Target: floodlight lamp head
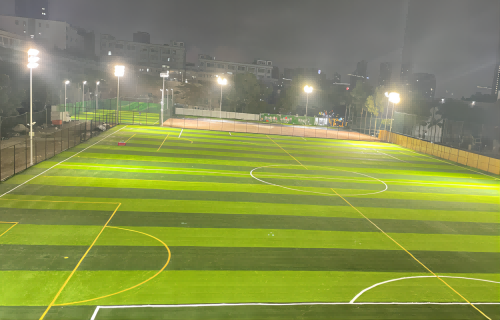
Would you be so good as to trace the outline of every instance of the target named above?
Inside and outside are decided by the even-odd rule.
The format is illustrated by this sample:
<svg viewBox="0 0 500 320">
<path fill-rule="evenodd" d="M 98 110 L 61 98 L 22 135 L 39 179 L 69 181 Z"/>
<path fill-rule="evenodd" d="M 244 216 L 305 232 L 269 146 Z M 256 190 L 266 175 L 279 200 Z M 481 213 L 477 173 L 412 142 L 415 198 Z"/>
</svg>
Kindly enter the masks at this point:
<svg viewBox="0 0 500 320">
<path fill-rule="evenodd" d="M 125 67 L 123 66 L 115 66 L 115 76 L 119 77 L 124 75 L 124 71 Z"/>
<path fill-rule="evenodd" d="M 35 56 L 39 54 L 39 51 L 35 49 L 29 49 L 28 51 L 28 55 L 31 56 Z"/>
<path fill-rule="evenodd" d="M 393 92 L 392 91 L 389 95 L 389 101 L 396 104 L 400 102 L 400 97 L 399 93 Z"/>
</svg>

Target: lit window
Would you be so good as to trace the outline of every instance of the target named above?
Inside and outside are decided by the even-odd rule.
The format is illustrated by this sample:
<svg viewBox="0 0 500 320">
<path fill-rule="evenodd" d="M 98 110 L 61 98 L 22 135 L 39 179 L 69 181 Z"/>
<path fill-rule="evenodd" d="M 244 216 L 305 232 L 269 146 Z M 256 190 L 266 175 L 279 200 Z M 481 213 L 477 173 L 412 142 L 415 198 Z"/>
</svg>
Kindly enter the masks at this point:
<svg viewBox="0 0 500 320">
<path fill-rule="evenodd" d="M 108 55 L 111 56 L 112 54 L 112 52 L 110 51 L 108 51 Z"/>
<path fill-rule="evenodd" d="M 34 37 L 34 35 L 29 36 L 33 39 Z"/>
</svg>

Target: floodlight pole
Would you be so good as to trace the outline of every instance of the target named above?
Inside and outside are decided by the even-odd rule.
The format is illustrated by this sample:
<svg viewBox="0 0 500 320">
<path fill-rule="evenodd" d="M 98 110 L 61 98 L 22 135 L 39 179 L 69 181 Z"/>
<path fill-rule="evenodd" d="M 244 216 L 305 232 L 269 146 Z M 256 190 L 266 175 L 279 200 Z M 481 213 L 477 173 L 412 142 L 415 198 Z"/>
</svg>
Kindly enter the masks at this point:
<svg viewBox="0 0 500 320">
<path fill-rule="evenodd" d="M 163 124 L 163 120 L 164 104 L 165 88 L 165 77 L 163 77 L 163 87 L 162 94 L 161 109 L 160 126 L 164 125 Z"/>
<path fill-rule="evenodd" d="M 30 68 L 30 126 L 30 165 L 33 165 L 33 147 L 32 140 L 33 134 L 32 127 L 33 129 L 32 110 L 32 68 Z"/>
<path fill-rule="evenodd" d="M 117 91 L 117 98 L 116 113 L 116 117 L 115 115 L 116 119 L 115 124 L 118 124 L 118 114 L 119 98 L 119 86 L 120 80 L 119 82 L 120 76 L 117 76 L 118 80 Z"/>
<path fill-rule="evenodd" d="M 67 100 L 67 84 L 65 81 L 65 104 L 64 102 L 65 109 L 65 113 L 67 110 L 66 106 Z"/>
<path fill-rule="evenodd" d="M 389 107 L 389 97 L 387 101 L 386 116 L 385 126 L 384 130 L 388 129 L 387 128 L 388 111 Z"/>
<path fill-rule="evenodd" d="M 96 110 L 98 110 L 98 87 L 100 83 L 98 81 L 96 84 Z"/>
</svg>

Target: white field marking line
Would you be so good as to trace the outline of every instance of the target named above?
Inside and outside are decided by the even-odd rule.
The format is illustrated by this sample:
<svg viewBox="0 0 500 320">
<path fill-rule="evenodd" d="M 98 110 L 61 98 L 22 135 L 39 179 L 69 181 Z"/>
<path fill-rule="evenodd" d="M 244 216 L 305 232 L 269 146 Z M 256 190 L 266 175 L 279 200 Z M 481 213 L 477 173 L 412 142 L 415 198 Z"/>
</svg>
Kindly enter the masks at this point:
<svg viewBox="0 0 500 320">
<path fill-rule="evenodd" d="M 306 139 L 302 137 L 302 139 L 308 141 Z"/>
<path fill-rule="evenodd" d="M 302 192 L 312 193 L 326 195 L 333 195 L 330 193 L 324 193 L 320 192 L 310 191 L 295 189 L 267 182 L 258 178 L 257 178 L 253 175 L 253 171 L 263 168 L 279 166 L 300 166 L 298 165 L 271 165 L 267 166 L 264 166 L 255 168 L 250 171 L 250 175 L 255 179 L 261 182 L 266 184 L 275 186 L 290 190 Z M 365 176 L 376 180 L 384 184 L 385 185 L 385 189 L 377 192 L 361 194 L 355 194 L 343 195 L 347 197 L 356 196 L 360 196 L 376 194 L 380 193 L 385 192 L 388 188 L 387 184 L 383 181 L 365 174 L 355 172 L 351 171 L 336 169 L 333 170 L 348 172 Z M 308 166 L 311 167 L 319 167 L 317 166 Z"/>
<path fill-rule="evenodd" d="M 393 279 L 381 282 L 364 289 L 355 296 L 349 303 L 352 304 L 364 293 L 369 290 L 381 285 L 392 282 L 403 280 L 419 278 L 435 278 L 437 277 L 436 276 L 413 276 L 411 277 L 405 277 Z M 462 277 L 448 276 L 437 276 L 438 277 L 445 278 L 451 278 L 460 279 L 471 280 L 487 282 L 498 284 L 500 284 L 500 282 L 492 281 L 493 280 L 488 280 L 473 278 Z M 469 304 L 467 303 L 462 303 L 465 304 Z"/>
<path fill-rule="evenodd" d="M 469 168 L 460 166 L 453 163 L 448 162 L 440 159 L 429 156 L 425 154 L 421 154 L 413 151 L 410 149 L 406 151 L 408 151 L 415 154 L 430 158 L 431 159 L 446 163 L 457 167 L 483 175 L 491 178 L 495 180 L 499 180 L 500 182 L 500 178 L 497 178 L 493 176 L 477 171 L 470 169 Z"/>
<path fill-rule="evenodd" d="M 44 171 L 37 175 L 20 184 L 12 189 L 0 195 L 0 198 L 10 193 L 20 187 L 24 185 L 34 179 L 44 174 L 55 167 L 63 163 L 79 154 L 83 152 L 102 141 L 103 140 L 113 135 L 123 129 L 127 127 L 125 126 L 101 139 L 93 144 L 80 151 L 69 157 L 50 167 Z"/>
<path fill-rule="evenodd" d="M 158 124 L 156 123 L 159 123 L 159 120 L 157 121 L 152 125 Z"/>
<path fill-rule="evenodd" d="M 385 155 L 393 158 L 397 160 L 402 162 L 409 163 L 409 162 L 399 159 L 393 156 L 379 151 L 375 149 L 376 152 L 381 153 Z"/>
<path fill-rule="evenodd" d="M 231 132 L 229 132 L 229 135 L 231 135 Z"/>
<path fill-rule="evenodd" d="M 178 137 L 179 139 L 181 137 L 183 130 L 182 128 L 181 131 Z"/>
<path fill-rule="evenodd" d="M 161 169 L 136 168 L 126 167 L 95 166 L 85 165 L 67 164 L 62 164 L 62 167 L 77 167 L 100 168 L 116 169 L 133 170 L 156 171 L 167 171 L 180 172 L 201 173 L 218 174 L 227 175 L 238 175 L 245 176 L 248 174 L 238 173 L 214 172 L 210 171 L 188 170 Z M 387 180 L 384 182 L 388 183 L 390 182 L 398 184 L 423 184 L 428 185 L 451 186 L 467 187 L 484 188 L 492 188 L 496 189 L 498 186 L 463 185 L 458 183 L 454 184 L 432 183 L 428 183 L 412 181 L 393 181 Z M 261 177 L 294 178 L 305 178 L 335 180 L 347 181 L 370 182 L 374 180 L 370 179 L 368 180 L 350 179 L 338 178 L 316 177 L 311 177 L 296 175 L 289 175 L 285 176 L 281 175 L 268 175 L 259 173 L 258 175 Z"/>
<path fill-rule="evenodd" d="M 311 305 L 309 306 L 318 305 L 468 305 L 468 303 L 462 302 L 362 302 L 358 303 L 336 302 L 307 302 L 303 303 L 231 303 L 197 304 L 160 305 L 132 305 L 110 306 L 97 306 L 90 320 L 95 320 L 100 309 L 121 309 L 144 308 L 182 308 L 205 307 L 224 307 L 247 306 L 294 306 Z M 474 305 L 500 305 L 500 303 L 492 302 L 478 302 Z"/>
</svg>

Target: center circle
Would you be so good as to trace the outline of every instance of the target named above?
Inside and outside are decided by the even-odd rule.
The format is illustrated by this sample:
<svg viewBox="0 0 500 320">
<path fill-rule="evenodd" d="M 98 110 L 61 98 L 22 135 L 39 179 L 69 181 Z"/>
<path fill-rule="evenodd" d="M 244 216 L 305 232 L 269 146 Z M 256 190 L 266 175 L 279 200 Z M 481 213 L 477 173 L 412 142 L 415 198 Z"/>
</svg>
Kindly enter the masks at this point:
<svg viewBox="0 0 500 320">
<path fill-rule="evenodd" d="M 293 191 L 325 195 L 334 195 L 333 189 L 338 192 L 335 188 L 346 189 L 355 184 L 363 183 L 367 188 L 362 190 L 372 189 L 374 182 L 381 187 L 375 187 L 374 192 L 357 193 L 356 188 L 351 188 L 352 192 L 339 192 L 340 196 L 360 196 L 376 194 L 384 192 L 389 188 L 384 181 L 362 173 L 328 167 L 314 166 L 308 166 L 307 169 L 301 165 L 270 165 L 255 168 L 250 171 L 251 177 L 263 183 Z"/>
</svg>

